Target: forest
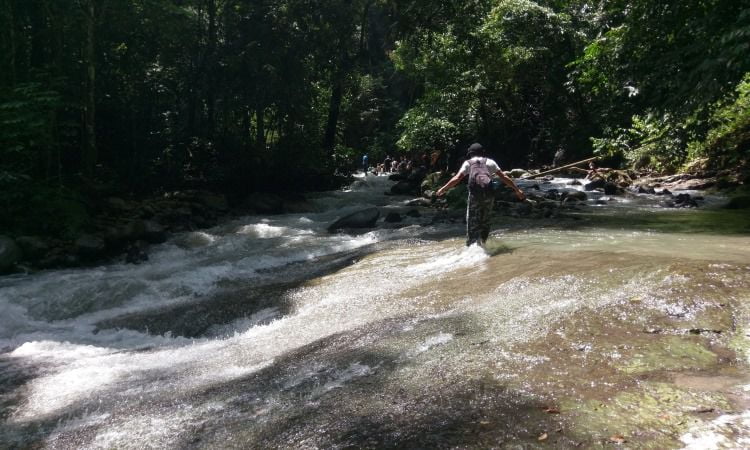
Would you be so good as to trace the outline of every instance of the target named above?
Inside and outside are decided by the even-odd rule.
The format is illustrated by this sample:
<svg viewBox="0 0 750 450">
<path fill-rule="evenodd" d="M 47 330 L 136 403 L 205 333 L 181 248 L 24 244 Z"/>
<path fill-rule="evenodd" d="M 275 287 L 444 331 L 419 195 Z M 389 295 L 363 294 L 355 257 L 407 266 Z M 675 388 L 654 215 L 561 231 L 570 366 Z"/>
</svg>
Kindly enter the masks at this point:
<svg viewBox="0 0 750 450">
<path fill-rule="evenodd" d="M 221 193 L 234 201 L 255 192 L 300 192 L 333 188 L 340 176 L 353 172 L 364 153 L 374 162 L 389 156 L 439 151 L 456 160 L 471 142 L 481 141 L 504 167 L 539 167 L 550 164 L 558 151 L 569 161 L 599 154 L 612 165 L 669 174 L 696 167 L 706 170 L 747 167 L 750 147 L 750 8 L 748 0 L 593 0 L 0 0 L 0 234 L 76 235 L 89 219 L 91 199 L 111 195 L 137 199 L 193 187 Z"/>
</svg>

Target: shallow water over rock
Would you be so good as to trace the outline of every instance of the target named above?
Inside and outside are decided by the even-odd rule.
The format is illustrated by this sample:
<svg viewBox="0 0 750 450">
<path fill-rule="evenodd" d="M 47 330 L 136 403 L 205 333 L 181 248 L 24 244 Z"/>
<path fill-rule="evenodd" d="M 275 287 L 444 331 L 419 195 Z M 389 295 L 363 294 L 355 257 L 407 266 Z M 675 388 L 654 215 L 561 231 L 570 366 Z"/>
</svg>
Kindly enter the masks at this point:
<svg viewBox="0 0 750 450">
<path fill-rule="evenodd" d="M 747 217 L 717 210 L 666 211 L 648 194 L 597 207 L 598 194 L 590 192 L 589 207 L 566 217 L 542 221 L 498 216 L 487 249 L 463 246 L 463 224 L 434 222 L 427 207 L 395 227 L 336 234 L 325 229 L 339 217 L 374 206 L 386 213 L 404 208 L 409 198 L 383 196 L 392 182 L 370 175 L 348 190 L 317 195 L 317 213 L 246 217 L 204 232 L 179 236 L 157 248 L 147 263 L 0 278 L 0 375 L 3 441 L 10 447 L 101 448 L 201 448 L 486 447 L 514 445 L 594 446 L 626 442 L 638 447 L 740 446 L 750 437 L 746 326 L 750 321 L 750 237 Z M 542 189 L 562 188 L 568 180 L 557 180 Z"/>
</svg>

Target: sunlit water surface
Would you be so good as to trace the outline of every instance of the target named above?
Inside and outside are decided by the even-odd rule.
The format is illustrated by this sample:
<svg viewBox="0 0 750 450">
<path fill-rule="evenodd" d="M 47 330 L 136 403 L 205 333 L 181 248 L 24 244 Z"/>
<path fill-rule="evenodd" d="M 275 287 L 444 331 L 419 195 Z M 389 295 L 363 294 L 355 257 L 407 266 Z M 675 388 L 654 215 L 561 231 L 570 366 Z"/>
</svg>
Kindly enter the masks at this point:
<svg viewBox="0 0 750 450">
<path fill-rule="evenodd" d="M 544 336 L 550 325 L 585 308 L 596 310 L 635 297 L 653 300 L 646 307 L 659 308 L 661 299 L 695 274 L 724 286 L 727 297 L 748 296 L 750 281 L 750 238 L 747 234 L 669 233 L 615 226 L 569 228 L 552 226 L 507 226 L 500 220 L 487 249 L 463 246 L 463 223 L 432 223 L 430 209 L 395 228 L 382 227 L 355 235 L 326 233 L 326 227 L 340 216 L 370 206 L 405 212 L 407 198 L 383 196 L 390 184 L 385 177 L 367 176 L 347 190 L 314 196 L 315 213 L 245 217 L 208 230 L 178 236 L 152 250 L 149 261 L 138 266 L 121 264 L 0 278 L 0 379 L 3 394 L 0 432 L 6 445 L 93 448 L 129 448 L 189 446 L 258 446 L 261 438 L 268 445 L 295 447 L 365 444 L 353 417 L 326 417 L 317 410 L 340 408 L 366 416 L 397 413 L 376 401 L 379 390 L 422 392 L 442 407 L 440 391 L 450 391 L 461 377 L 489 377 L 523 385 L 518 373 L 503 370 L 505 363 L 539 364 L 536 357 L 510 352 L 511 345 Z M 651 214 L 658 210 L 656 199 L 642 195 L 608 205 L 602 214 Z M 430 411 L 402 407 L 398 414 L 419 420 Z M 718 443 L 707 428 L 685 438 L 689 444 L 699 438 Z M 466 351 L 467 345 L 484 344 L 482 355 Z M 542 188 L 563 187 L 564 179 Z M 399 443 L 397 433 L 388 442 Z"/>
</svg>

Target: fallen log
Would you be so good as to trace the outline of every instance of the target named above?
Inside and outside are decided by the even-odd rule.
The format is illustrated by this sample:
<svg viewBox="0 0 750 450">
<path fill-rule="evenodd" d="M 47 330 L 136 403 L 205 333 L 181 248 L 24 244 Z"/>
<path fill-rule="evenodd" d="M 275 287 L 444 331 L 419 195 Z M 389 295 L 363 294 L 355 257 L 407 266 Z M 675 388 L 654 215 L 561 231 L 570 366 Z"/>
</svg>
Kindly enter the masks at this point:
<svg viewBox="0 0 750 450">
<path fill-rule="evenodd" d="M 530 179 L 545 175 L 547 175 L 564 169 L 573 167 L 578 165 L 584 163 L 598 159 L 600 157 L 593 157 L 573 163 L 568 164 L 549 170 L 535 174 L 524 176 L 519 179 Z"/>
</svg>

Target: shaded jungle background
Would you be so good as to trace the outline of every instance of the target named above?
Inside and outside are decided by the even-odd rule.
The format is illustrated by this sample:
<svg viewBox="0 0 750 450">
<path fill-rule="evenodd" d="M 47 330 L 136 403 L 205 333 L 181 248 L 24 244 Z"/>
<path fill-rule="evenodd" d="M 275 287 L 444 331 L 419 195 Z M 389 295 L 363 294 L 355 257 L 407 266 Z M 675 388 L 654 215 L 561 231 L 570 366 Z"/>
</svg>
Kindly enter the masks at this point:
<svg viewBox="0 0 750 450">
<path fill-rule="evenodd" d="M 700 166 L 704 170 L 747 166 L 750 137 L 750 1 L 617 0 L 613 1 L 551 0 L 137 0 L 0 0 L 0 232 L 73 236 L 86 226 L 94 199 L 113 195 L 143 197 L 180 189 L 199 188 L 221 192 L 235 202 L 254 192 L 306 191 L 335 188 L 339 176 L 353 172 L 365 152 L 373 163 L 393 155 L 441 152 L 444 164 L 453 169 L 466 144 L 478 139 L 505 166 L 537 167 L 596 154 L 608 157 L 608 164 L 665 172 Z"/>
</svg>

